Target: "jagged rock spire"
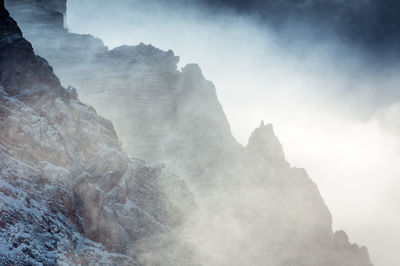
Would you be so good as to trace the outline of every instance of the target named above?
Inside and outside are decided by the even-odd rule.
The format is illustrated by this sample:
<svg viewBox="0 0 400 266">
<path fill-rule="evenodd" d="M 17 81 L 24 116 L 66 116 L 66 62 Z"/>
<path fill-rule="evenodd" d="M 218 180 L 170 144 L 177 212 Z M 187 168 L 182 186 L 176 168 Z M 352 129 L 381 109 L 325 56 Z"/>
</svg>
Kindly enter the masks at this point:
<svg viewBox="0 0 400 266">
<path fill-rule="evenodd" d="M 8 11 L 5 9 L 4 0 L 0 0 L 0 16 L 1 18 L 8 17 L 9 15 Z"/>
<path fill-rule="evenodd" d="M 249 151 L 253 152 L 265 159 L 272 160 L 285 160 L 283 148 L 279 140 L 274 133 L 272 124 L 267 124 L 265 125 L 264 121 L 261 121 L 260 126 L 254 130 L 249 139 L 247 147 Z"/>
<path fill-rule="evenodd" d="M 253 253 L 242 252 L 244 246 L 254 247 L 256 234 L 263 251 L 255 257 L 261 262 L 259 255 L 267 260 L 271 257 L 284 257 L 285 261 L 276 265 L 286 265 L 293 262 L 303 265 L 370 266 L 366 251 L 362 251 L 365 256 L 360 258 L 358 248 L 348 250 L 347 242 L 338 247 L 332 245 L 331 217 L 315 186 L 303 170 L 290 168 L 283 155 L 283 149 L 273 131 L 272 125 L 262 123 L 252 134 L 246 151 L 237 145 L 230 133 L 229 125 L 217 98 L 214 86 L 203 78 L 197 65 L 189 65 L 177 73 L 176 58 L 173 54 L 142 45 L 135 47 L 122 47 L 109 51 L 100 47 L 102 62 L 82 60 L 94 50 L 81 47 L 91 47 L 94 39 L 89 36 L 71 35 L 65 31 L 53 31 L 51 26 L 50 40 L 59 37 L 51 34 L 62 34 L 62 40 L 74 40 L 79 45 L 70 49 L 56 49 L 41 41 L 37 46 L 49 60 L 53 59 L 57 64 L 52 63 L 61 75 L 64 69 L 66 82 L 79 86 L 79 76 L 83 76 L 86 88 L 91 85 L 94 92 L 98 94 L 98 87 L 101 83 L 101 99 L 106 99 L 97 106 L 109 113 L 119 114 L 115 121 L 124 121 L 120 116 L 125 113 L 131 126 L 122 125 L 120 132 L 139 146 L 132 146 L 133 152 L 141 151 L 139 158 L 170 159 L 166 164 L 187 173 L 207 189 L 207 193 L 219 193 L 227 191 L 226 197 L 219 195 L 212 202 L 212 210 L 220 210 L 225 222 L 226 209 L 217 207 L 235 205 L 235 218 L 244 214 L 240 221 L 241 229 L 249 229 L 250 234 L 242 241 L 228 243 L 229 256 L 233 257 L 232 247 L 237 247 L 237 258 L 249 256 L 254 261 Z M 104 160 L 111 156 L 90 152 L 97 157 L 94 165 L 100 165 L 95 174 L 105 173 L 104 179 L 107 183 L 100 182 L 107 190 L 102 193 L 84 176 L 83 188 L 87 187 L 89 194 L 80 195 L 80 199 L 90 199 L 98 197 L 100 201 L 107 200 L 102 194 L 113 195 L 109 202 L 126 202 L 127 198 L 145 193 L 139 200 L 146 206 L 153 201 L 156 208 L 145 209 L 146 213 L 153 213 L 159 218 L 161 203 L 169 201 L 147 196 L 148 191 L 159 191 L 148 188 L 153 180 L 146 169 L 133 172 L 146 174 L 130 183 L 132 187 L 129 194 L 129 186 L 125 183 L 109 192 L 109 188 L 121 174 L 109 175 L 109 167 L 116 167 L 114 156 L 104 164 Z M 113 204 L 102 210 L 101 204 L 89 205 L 80 209 L 79 214 L 87 213 L 84 228 L 96 237 L 105 237 L 105 243 L 118 249 L 127 247 L 124 237 L 136 236 L 136 227 L 149 224 L 149 220 L 143 219 L 135 211 L 130 222 L 124 220 L 123 227 L 106 210 L 118 210 Z M 104 135 L 87 136 L 93 132 L 92 128 L 80 134 L 85 142 L 79 148 L 87 146 L 86 141 L 95 147 L 101 143 L 97 137 Z M 267 191 L 262 190 L 261 199 L 249 195 L 245 185 L 265 184 Z M 229 184 L 232 188 L 214 189 L 210 180 L 223 177 L 222 185 Z M 110 74 L 103 78 L 91 67 L 96 66 Z M 37 27 L 33 27 L 29 39 L 38 39 Z M 122 73 L 130 77 L 118 88 Z M 102 226 L 106 230 L 91 230 L 91 225 Z M 38 24 L 47 25 L 48 20 L 42 18 Z M 224 231 L 225 223 L 219 223 L 223 226 L 216 231 Z M 80 117 L 94 117 L 86 112 Z M 72 123 L 65 123 L 69 133 Z M 221 199 L 228 200 L 228 204 L 221 204 Z M 18 15 L 19 8 L 10 12 Z M 168 186 L 176 190 L 176 183 Z M 226 230 L 227 236 L 232 234 L 232 230 Z M 256 215 L 246 215 L 249 210 Z M 71 158 L 79 158 L 80 152 Z M 87 123 L 78 123 L 79 128 Z M 33 0 L 42 3 L 47 0 Z M 77 134 L 72 130 L 74 140 Z M 152 110 L 148 114 L 142 110 Z M 94 58 L 99 58 L 96 51 Z M 74 95 L 72 88 L 69 95 Z M 129 128 L 127 133 L 122 128 Z M 23 0 L 6 0 L 18 2 Z M 245 192 L 239 194 L 243 187 Z M 89 221 L 95 217 L 93 224 Z M 349 259 L 343 256 L 348 253 Z M 240 262 L 235 265 L 246 265 Z M 58 21 L 50 20 L 52 24 Z M 127 233 L 120 228 L 126 228 Z M 267 252 L 276 249 L 276 252 Z"/>
</svg>

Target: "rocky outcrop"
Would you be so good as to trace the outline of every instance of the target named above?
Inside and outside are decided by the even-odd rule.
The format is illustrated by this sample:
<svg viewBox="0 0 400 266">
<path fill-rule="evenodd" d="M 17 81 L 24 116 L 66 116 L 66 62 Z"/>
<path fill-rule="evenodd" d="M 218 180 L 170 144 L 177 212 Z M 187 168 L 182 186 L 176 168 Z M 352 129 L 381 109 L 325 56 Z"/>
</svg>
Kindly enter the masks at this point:
<svg viewBox="0 0 400 266">
<path fill-rule="evenodd" d="M 164 163 L 180 176 L 185 176 L 187 181 L 193 186 L 200 186 L 213 171 L 208 165 L 221 169 L 225 168 L 225 162 L 239 150 L 240 146 L 233 137 L 222 107 L 218 101 L 213 84 L 204 78 L 199 67 L 195 64 L 184 67 L 181 71 L 176 68 L 179 58 L 171 51 L 165 52 L 150 45 L 124 46 L 109 50 L 104 46 L 100 40 L 88 35 L 81 35 L 55 30 L 51 23 L 38 34 L 36 27 L 25 23 L 22 18 L 21 27 L 26 38 L 32 41 L 36 52 L 47 59 L 54 68 L 57 75 L 66 86 L 70 84 L 79 88 L 80 98 L 96 107 L 99 113 L 112 121 L 129 155 L 153 163 Z M 13 5 L 11 11 L 19 22 L 18 5 Z M 6 3 L 16 3 L 19 1 L 7 0 Z M 207 160 L 207 164 L 199 163 Z"/>
<path fill-rule="evenodd" d="M 251 206 L 244 215 L 245 219 L 257 225 L 255 230 L 248 234 L 252 235 L 249 241 L 258 242 L 261 251 L 266 250 L 276 255 L 272 259 L 268 256 L 263 257 L 265 261 L 270 261 L 274 265 L 371 265 L 366 248 L 361 248 L 356 245 L 351 245 L 347 238 L 337 241 L 344 232 L 332 233 L 332 217 L 321 196 L 316 185 L 310 179 L 304 169 L 293 167 L 286 161 L 282 147 L 270 124 L 266 125 L 262 122 L 260 126 L 251 135 L 243 157 L 242 172 L 248 181 L 241 185 L 255 191 L 250 197 L 246 191 L 244 197 L 249 200 Z M 260 214 L 260 201 L 265 202 Z"/>
<path fill-rule="evenodd" d="M 66 30 L 55 32 L 49 23 L 49 29 L 37 36 L 28 24 L 23 26 L 24 34 L 31 39 L 38 53 L 49 59 L 63 83 L 70 83 L 80 88 L 80 96 L 97 107 L 100 113 L 112 120 L 130 155 L 155 163 L 162 163 L 184 178 L 194 193 L 199 209 L 185 221 L 186 210 L 192 208 L 192 200 L 180 200 L 190 197 L 182 182 L 168 174 L 159 176 L 157 172 L 124 159 L 117 144 L 107 144 L 106 149 L 98 143 L 111 143 L 108 139 L 98 138 L 113 130 L 105 125 L 92 127 L 77 135 L 73 126 L 67 126 L 74 134 L 67 135 L 84 140 L 78 146 L 82 153 L 76 156 L 89 164 L 83 164 L 74 179 L 74 198 L 93 207 L 89 208 L 84 204 L 76 208 L 78 219 L 88 222 L 82 224 L 83 231 L 91 238 L 102 243 L 111 250 L 132 256 L 150 251 L 145 258 L 153 263 L 151 253 L 155 249 L 177 264 L 170 256 L 178 249 L 183 260 L 189 262 L 192 252 L 182 250 L 181 242 L 173 237 L 173 252 L 158 240 L 169 231 L 162 226 L 173 227 L 183 223 L 182 236 L 188 236 L 197 248 L 193 255 L 197 261 L 207 265 L 300 265 L 315 266 L 328 265 L 343 266 L 348 265 L 371 266 L 366 249 L 350 244 L 347 237 L 341 232 L 333 234 L 331 216 L 315 185 L 308 176 L 305 170 L 291 167 L 285 158 L 283 150 L 270 125 L 261 124 L 253 133 L 246 148 L 239 145 L 231 134 L 228 122 L 217 98 L 213 84 L 204 78 L 199 67 L 194 64 L 186 66 L 181 71 L 177 69 L 178 58 L 170 51 L 165 52 L 149 45 L 125 46 L 109 50 L 96 39 L 87 35 L 70 34 Z M 64 125 L 88 120 L 78 124 L 85 127 L 95 122 L 103 125 L 102 119 L 91 109 L 80 114 L 79 118 L 68 121 Z M 68 108 L 88 110 L 87 106 L 79 104 L 76 99 L 65 103 Z M 134 239 L 136 235 L 142 239 L 131 250 L 124 237 Z M 126 208 L 141 219 L 126 220 Z M 98 132 L 93 136 L 88 138 L 87 132 Z M 179 198 L 174 198 L 177 186 Z M 128 171 L 129 167 L 136 169 L 133 173 Z M 121 244 L 116 239 L 124 239 Z"/>
<path fill-rule="evenodd" d="M 175 233 L 191 209 L 195 208 L 192 196 L 185 183 L 162 167 L 151 168 L 141 161 L 128 159 L 121 147 L 111 122 L 98 115 L 94 108 L 80 102 L 73 88 L 64 89 L 46 61 L 33 53 L 32 46 L 23 37 L 15 21 L 10 18 L 1 1 L 0 10 L 0 180 L 0 236 L 0 264 L 34 265 L 39 264 L 52 265 L 56 264 L 123 265 L 150 264 L 176 265 L 176 259 L 190 265 L 190 250 L 182 239 Z M 158 251 L 163 247 L 167 250 L 171 253 Z"/>
<path fill-rule="evenodd" d="M 247 145 L 231 164 L 231 169 L 221 173 L 225 177 L 206 193 L 201 194 L 209 200 L 200 201 L 207 210 L 201 214 L 205 217 L 201 222 L 202 226 L 193 229 L 192 233 L 204 247 L 212 246 L 212 250 L 206 248 L 206 254 L 215 265 L 305 265 L 309 266 L 336 265 L 346 265 L 371 266 L 367 249 L 350 243 L 344 231 L 333 233 L 332 228 L 332 218 L 316 186 L 310 179 L 304 169 L 291 167 L 284 157 L 283 149 L 273 131 L 272 126 L 262 124 L 253 132 Z"/>
</svg>

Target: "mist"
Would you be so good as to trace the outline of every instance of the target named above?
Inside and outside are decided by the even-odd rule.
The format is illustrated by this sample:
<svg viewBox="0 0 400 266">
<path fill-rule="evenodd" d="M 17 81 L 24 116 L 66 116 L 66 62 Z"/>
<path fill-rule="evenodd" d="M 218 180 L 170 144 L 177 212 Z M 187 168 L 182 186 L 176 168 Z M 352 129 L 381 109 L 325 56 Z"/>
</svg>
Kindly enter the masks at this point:
<svg viewBox="0 0 400 266">
<path fill-rule="evenodd" d="M 250 134 L 262 119 L 273 124 L 276 134 L 282 143 L 288 160 L 294 166 L 304 167 L 318 186 L 325 201 L 332 213 L 334 229 L 346 229 L 352 241 L 368 246 L 372 261 L 377 265 L 399 266 L 400 258 L 395 249 L 400 245 L 400 211 L 397 203 L 400 199 L 397 193 L 399 189 L 400 160 L 398 117 L 398 66 L 391 61 L 386 64 L 328 31 L 326 35 L 313 34 L 313 26 L 290 24 L 285 31 L 291 31 L 293 38 L 288 41 L 271 26 L 250 15 L 239 15 L 230 10 L 216 11 L 194 5 L 151 1 L 88 1 L 68 0 L 67 26 L 70 32 L 88 33 L 101 38 L 110 49 L 125 44 L 148 43 L 164 50 L 172 49 L 180 58 L 180 67 L 190 63 L 198 63 L 202 69 L 204 76 L 215 84 L 218 96 L 230 123 L 233 134 L 242 144 L 246 144 Z"/>
</svg>

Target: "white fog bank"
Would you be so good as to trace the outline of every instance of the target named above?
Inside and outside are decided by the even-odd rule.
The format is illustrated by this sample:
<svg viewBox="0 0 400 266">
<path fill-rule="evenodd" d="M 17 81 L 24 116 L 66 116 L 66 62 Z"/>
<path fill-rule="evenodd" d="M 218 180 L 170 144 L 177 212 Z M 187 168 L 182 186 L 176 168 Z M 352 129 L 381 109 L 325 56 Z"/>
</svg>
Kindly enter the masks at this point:
<svg viewBox="0 0 400 266">
<path fill-rule="evenodd" d="M 361 59 L 363 54 L 335 41 L 334 36 L 328 40 L 318 42 L 314 39 L 299 41 L 297 45 L 289 44 L 287 49 L 273 31 L 247 17 L 238 17 L 228 14 L 211 15 L 203 11 L 159 5 L 153 5 L 151 1 L 108 1 L 68 0 L 67 26 L 71 32 L 89 33 L 101 38 L 111 48 L 125 44 L 148 43 L 165 50 L 171 49 L 181 58 L 180 66 L 190 63 L 198 63 L 202 69 L 204 76 L 215 84 L 219 98 L 230 122 L 233 133 L 242 144 L 246 144 L 251 131 L 263 120 L 272 123 L 277 135 L 283 144 L 288 161 L 295 166 L 304 167 L 318 186 L 324 199 L 332 213 L 335 229 L 346 229 L 351 241 L 368 247 L 374 265 L 391 266 L 400 265 L 400 254 L 396 251 L 400 244 L 400 210 L 398 206 L 400 183 L 400 157 L 399 128 L 391 126 L 397 121 L 399 112 L 395 105 L 388 105 L 400 100 L 393 92 L 398 89 L 397 69 L 377 73 L 374 65 L 368 65 Z"/>
</svg>

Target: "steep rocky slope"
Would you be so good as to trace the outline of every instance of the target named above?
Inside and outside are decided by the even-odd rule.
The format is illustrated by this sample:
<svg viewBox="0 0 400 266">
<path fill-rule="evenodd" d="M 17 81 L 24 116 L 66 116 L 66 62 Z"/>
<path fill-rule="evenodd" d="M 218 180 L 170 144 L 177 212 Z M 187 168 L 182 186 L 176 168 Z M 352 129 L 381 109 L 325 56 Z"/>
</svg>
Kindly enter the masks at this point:
<svg viewBox="0 0 400 266">
<path fill-rule="evenodd" d="M 177 69 L 178 58 L 171 51 L 165 52 L 149 45 L 125 46 L 109 50 L 97 39 L 90 36 L 73 34 L 50 23 L 38 33 L 38 27 L 22 23 L 22 29 L 39 54 L 48 58 L 63 83 L 80 87 L 80 95 L 115 123 L 116 130 L 126 146 L 129 154 L 153 163 L 163 163 L 184 178 L 194 193 L 199 209 L 183 226 L 182 237 L 188 238 L 199 248 L 195 252 L 196 259 L 206 265 L 278 265 L 337 266 L 342 265 L 371 266 L 366 249 L 350 244 L 344 232 L 333 233 L 331 216 L 320 195 L 316 186 L 309 178 L 303 169 L 292 168 L 285 159 L 283 150 L 270 125 L 262 125 L 254 131 L 246 148 L 239 145 L 233 137 L 221 105 L 218 101 L 213 84 L 205 79 L 197 65 L 188 65 L 181 70 Z M 110 177 L 101 173 L 107 169 L 98 168 L 95 179 L 103 190 L 114 185 L 103 185 Z M 19 21 L 16 0 L 7 0 L 12 12 Z M 104 199 L 93 192 L 91 196 L 83 197 L 94 204 Z M 126 193 L 123 185 L 122 188 L 108 190 L 116 198 Z M 38 1 L 29 1 L 30 5 L 48 9 Z M 151 207 L 152 218 L 163 212 Z M 140 206 L 157 205 L 142 199 Z M 85 230 L 89 235 L 97 231 L 90 226 Z M 146 237 L 150 244 L 157 242 L 152 237 Z M 35 13 L 30 13 L 31 21 L 35 21 Z M 93 191 L 89 185 L 82 191 Z M 170 218 L 171 210 L 164 214 Z M 119 244 L 115 240 L 109 247 Z M 173 182 L 166 178 L 164 182 Z M 140 190 L 133 190 L 140 195 Z"/>
<path fill-rule="evenodd" d="M 0 264 L 32 265 L 41 264 L 52 265 L 57 264 L 128 265 L 160 263 L 174 265 L 177 258 L 189 264 L 190 254 L 186 244 L 175 235 L 173 230 L 181 224 L 189 208 L 195 207 L 191 194 L 183 181 L 163 168 L 150 168 L 141 161 L 129 159 L 121 148 L 111 122 L 99 116 L 93 108 L 80 102 L 73 88 L 64 89 L 46 61 L 33 53 L 31 45 L 23 37 L 15 21 L 10 18 L 2 0 L 0 6 L 0 202 Z M 160 252 L 167 247 L 171 254 Z M 186 255 L 189 260 L 182 260 Z"/>
<path fill-rule="evenodd" d="M 19 1 L 9 0 L 6 3 L 17 20 L 21 22 L 21 27 L 27 39 L 31 41 L 37 53 L 47 59 L 54 68 L 57 75 L 65 86 L 72 85 L 78 87 L 81 99 L 95 106 L 99 113 L 112 121 L 129 155 L 152 163 L 164 163 L 180 176 L 185 176 L 192 185 L 200 185 L 213 170 L 210 165 L 220 169 L 226 168 L 224 162 L 236 154 L 241 147 L 232 136 L 228 122 L 216 95 L 215 87 L 202 76 L 200 68 L 195 64 L 187 66 L 181 71 L 176 68 L 179 58 L 171 51 L 164 52 L 150 45 L 124 46 L 108 50 L 100 40 L 89 35 L 70 34 L 66 29 L 60 29 L 57 20 L 38 31 L 38 27 L 31 23 L 23 23 L 27 20 L 36 21 L 36 12 L 21 14 Z M 47 10 L 50 6 L 43 6 L 41 1 L 30 0 L 23 3 L 24 8 L 28 9 L 27 2 L 35 10 L 39 8 Z"/>
</svg>

